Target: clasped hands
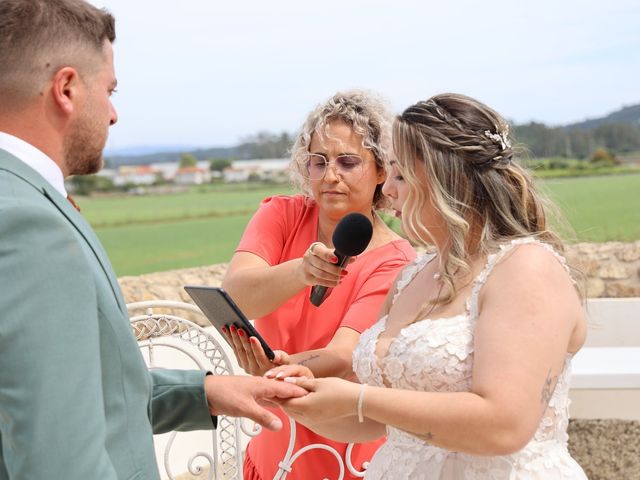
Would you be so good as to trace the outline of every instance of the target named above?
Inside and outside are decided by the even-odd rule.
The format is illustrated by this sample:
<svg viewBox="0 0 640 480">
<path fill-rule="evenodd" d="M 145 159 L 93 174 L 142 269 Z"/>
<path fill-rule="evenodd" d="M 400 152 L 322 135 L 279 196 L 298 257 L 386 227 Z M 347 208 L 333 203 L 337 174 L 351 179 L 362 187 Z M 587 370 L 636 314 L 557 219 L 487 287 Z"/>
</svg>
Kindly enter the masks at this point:
<svg viewBox="0 0 640 480">
<path fill-rule="evenodd" d="M 288 416 L 312 429 L 317 425 L 344 417 L 356 415 L 356 408 L 360 385 L 343 379 L 332 377 L 315 379 L 312 371 L 307 367 L 301 364 L 291 363 L 291 358 L 286 352 L 279 350 L 274 351 L 276 357 L 270 362 L 256 337 L 248 337 L 245 331 L 234 328 L 226 332 L 226 336 L 230 339 L 239 362 L 246 371 L 255 375 L 263 375 L 263 380 L 280 385 L 303 389 L 304 394 L 297 394 L 290 397 L 274 397 L 270 399 L 270 406 L 280 406 Z"/>
<path fill-rule="evenodd" d="M 309 369 L 300 365 L 288 365 L 283 367 L 277 367 L 267 372 L 264 377 L 280 380 L 284 383 L 304 388 L 308 393 L 302 396 L 285 399 L 279 399 L 275 401 L 285 412 L 289 417 L 313 430 L 315 426 L 343 418 L 356 416 L 358 396 L 360 391 L 360 385 L 350 381 L 334 377 L 321 378 L 315 379 Z"/>
<path fill-rule="evenodd" d="M 274 361 L 270 362 L 256 337 L 247 337 L 246 331 L 233 328 L 233 330 L 228 330 L 226 334 L 231 340 L 239 362 L 246 371 L 255 375 L 263 374 L 265 378 L 253 377 L 240 377 L 249 380 L 253 379 L 268 382 L 274 391 L 277 387 L 290 387 L 292 392 L 280 392 L 283 394 L 269 394 L 268 400 L 261 403 L 267 406 L 279 406 L 293 419 L 311 428 L 315 425 L 342 417 L 355 415 L 357 399 L 359 392 L 359 384 L 335 377 L 315 379 L 312 371 L 304 365 L 290 363 L 290 356 L 284 351 L 276 350 Z M 273 430 L 279 430 L 282 424 L 276 416 L 265 410 L 263 415 L 259 419 L 248 417 Z M 272 417 L 267 417 L 267 413 Z"/>
</svg>

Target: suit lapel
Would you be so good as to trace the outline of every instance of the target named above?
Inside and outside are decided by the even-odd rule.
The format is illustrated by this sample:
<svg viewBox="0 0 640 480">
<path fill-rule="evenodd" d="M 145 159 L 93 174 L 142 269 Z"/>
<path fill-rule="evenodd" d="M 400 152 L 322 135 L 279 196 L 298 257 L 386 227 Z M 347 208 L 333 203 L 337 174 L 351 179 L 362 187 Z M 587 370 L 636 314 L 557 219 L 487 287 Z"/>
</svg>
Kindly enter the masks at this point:
<svg viewBox="0 0 640 480">
<path fill-rule="evenodd" d="M 69 221 L 85 240 L 93 252 L 107 278 L 121 310 L 126 314 L 126 307 L 116 277 L 106 253 L 92 228 L 86 221 L 58 191 L 33 169 L 15 157 L 0 149 L 0 169 L 8 171 L 29 183 L 44 195 Z"/>
<path fill-rule="evenodd" d="M 92 227 L 86 221 L 75 209 L 66 198 L 62 197 L 53 187 L 43 187 L 43 194 L 54 204 L 84 238 L 96 257 L 109 281 L 112 290 L 122 311 L 126 313 L 126 307 L 124 304 L 117 279 L 107 255 Z"/>
</svg>

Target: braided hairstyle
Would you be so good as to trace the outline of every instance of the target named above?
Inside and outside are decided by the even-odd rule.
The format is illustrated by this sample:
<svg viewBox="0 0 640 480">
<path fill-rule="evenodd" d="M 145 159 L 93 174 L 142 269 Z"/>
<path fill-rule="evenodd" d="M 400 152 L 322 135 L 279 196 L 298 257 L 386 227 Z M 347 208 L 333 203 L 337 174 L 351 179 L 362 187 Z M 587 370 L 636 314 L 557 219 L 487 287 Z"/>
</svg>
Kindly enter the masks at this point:
<svg viewBox="0 0 640 480">
<path fill-rule="evenodd" d="M 471 270 L 471 256 L 488 254 L 496 250 L 501 243 L 517 237 L 535 236 L 562 252 L 561 240 L 548 228 L 545 210 L 546 200 L 537 192 L 530 173 L 516 162 L 509 138 L 508 124 L 498 113 L 475 99 L 459 94 L 445 93 L 412 105 L 396 118 L 393 127 L 393 143 L 400 171 L 410 187 L 407 202 L 410 211 L 403 212 L 403 221 L 410 240 L 428 247 L 436 247 L 436 241 L 421 220 L 421 211 L 430 203 L 441 216 L 446 227 L 449 242 L 444 252 L 439 252 L 441 278 L 446 286 L 445 293 L 434 303 L 449 303 L 456 295 L 454 276 L 465 277 Z M 419 162 L 425 166 L 426 178 L 418 178 L 416 167 Z M 472 232 L 480 237 L 470 239 Z"/>
<path fill-rule="evenodd" d="M 391 146 L 391 131 L 392 115 L 384 100 L 380 97 L 368 91 L 354 89 L 336 94 L 310 112 L 301 130 L 298 134 L 293 145 L 289 170 L 291 182 L 295 188 L 307 195 L 311 195 L 309 183 L 302 174 L 304 169 L 303 162 L 305 155 L 309 153 L 309 148 L 314 132 L 324 136 L 328 135 L 328 125 L 334 121 L 342 121 L 351 127 L 355 133 L 362 137 L 362 146 L 373 153 L 377 168 L 382 171 L 387 168 Z M 373 208 L 382 208 L 386 206 L 386 198 L 382 192 L 382 183 L 376 187 L 372 201 Z"/>
</svg>

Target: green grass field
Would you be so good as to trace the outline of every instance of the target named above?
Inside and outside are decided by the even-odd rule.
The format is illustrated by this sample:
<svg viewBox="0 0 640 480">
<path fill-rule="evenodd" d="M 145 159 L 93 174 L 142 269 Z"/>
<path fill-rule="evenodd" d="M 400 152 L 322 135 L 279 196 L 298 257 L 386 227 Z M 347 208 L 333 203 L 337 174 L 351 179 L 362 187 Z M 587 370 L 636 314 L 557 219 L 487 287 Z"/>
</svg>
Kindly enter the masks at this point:
<svg viewBox="0 0 640 480">
<path fill-rule="evenodd" d="M 602 242 L 615 240 L 624 241 L 640 240 L 640 174 L 548 180 L 543 182 L 544 190 L 556 203 L 574 231 L 576 241 Z"/>
<path fill-rule="evenodd" d="M 228 261 L 243 232 L 244 228 L 263 198 L 274 194 L 291 192 L 287 185 L 267 186 L 238 186 L 234 189 L 224 186 L 196 188 L 185 194 L 90 198 L 80 199 L 83 213 L 94 227 L 110 257 L 118 276 L 138 274 L 219 263 Z"/>
<path fill-rule="evenodd" d="M 83 213 L 95 228 L 107 251 L 119 276 L 138 274 L 219 263 L 228 261 L 243 232 L 245 225 L 264 197 L 279 193 L 289 193 L 288 185 L 270 186 L 243 186 L 221 185 L 193 189 L 184 194 L 112 197 L 79 198 Z M 542 187 L 557 204 L 575 231 L 573 240 L 600 242 L 612 240 L 631 241 L 640 239 L 640 175 L 613 176 L 544 180 Z"/>
<path fill-rule="evenodd" d="M 149 224 L 185 221 L 189 219 L 212 218 L 233 215 L 247 215 L 253 213 L 262 199 L 266 196 L 289 191 L 286 185 L 269 186 L 248 184 L 236 186 L 230 185 L 216 185 L 192 188 L 188 193 L 158 195 L 143 195 L 139 196 L 125 195 L 102 197 L 88 197 L 82 199 L 82 212 L 95 228 L 111 227 L 138 224 Z"/>
<path fill-rule="evenodd" d="M 106 249 L 118 275 L 135 275 L 152 272 L 227 262 L 240 239 L 251 214 L 224 217 L 153 224 L 149 224 L 97 229 L 98 234 Z"/>
</svg>

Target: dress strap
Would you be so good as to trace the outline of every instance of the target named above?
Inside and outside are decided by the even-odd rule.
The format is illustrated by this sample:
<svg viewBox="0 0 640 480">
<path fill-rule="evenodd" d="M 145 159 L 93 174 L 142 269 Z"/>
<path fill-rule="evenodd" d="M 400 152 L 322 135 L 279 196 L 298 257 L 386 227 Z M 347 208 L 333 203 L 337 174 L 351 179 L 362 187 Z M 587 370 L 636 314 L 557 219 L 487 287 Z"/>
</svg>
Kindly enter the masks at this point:
<svg viewBox="0 0 640 480">
<path fill-rule="evenodd" d="M 494 267 L 503 259 L 506 254 L 518 246 L 526 244 L 533 244 L 538 245 L 550 252 L 559 262 L 570 276 L 572 282 L 575 283 L 565 258 L 561 255 L 550 245 L 532 237 L 516 238 L 507 243 L 501 244 L 499 250 L 495 253 L 488 255 L 486 265 L 474 281 L 471 293 L 466 303 L 467 312 L 472 320 L 477 319 L 479 313 L 478 308 L 478 301 L 480 290 L 487 280 Z"/>
<path fill-rule="evenodd" d="M 403 270 L 400 277 L 396 283 L 396 291 L 392 300 L 393 304 L 401 292 L 413 279 L 436 255 L 435 253 L 426 253 L 419 256 L 412 262 L 407 265 Z"/>
</svg>

